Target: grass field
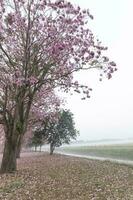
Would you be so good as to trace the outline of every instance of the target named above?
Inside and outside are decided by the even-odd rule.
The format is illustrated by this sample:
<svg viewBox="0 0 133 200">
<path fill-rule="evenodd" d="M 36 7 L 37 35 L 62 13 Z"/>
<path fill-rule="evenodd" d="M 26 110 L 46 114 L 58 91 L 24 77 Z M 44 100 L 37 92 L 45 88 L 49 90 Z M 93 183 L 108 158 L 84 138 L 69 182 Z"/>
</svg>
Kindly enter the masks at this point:
<svg viewBox="0 0 133 200">
<path fill-rule="evenodd" d="M 20 155 L 23 156 L 18 161 L 18 168 L 17 173 L 0 175 L 0 200 L 133 200 L 133 167 L 124 165 L 116 164 L 115 163 L 92 160 L 81 158 L 72 157 L 61 155 L 56 154 L 52 156 L 46 153 L 28 153 Z"/>
<path fill-rule="evenodd" d="M 68 147 L 62 148 L 63 151 L 67 153 L 72 153 L 81 155 L 94 156 L 100 157 L 111 158 L 127 160 L 133 160 L 133 144 L 123 144 L 121 145 L 107 145 L 91 146 L 82 146 L 72 147 Z"/>
</svg>

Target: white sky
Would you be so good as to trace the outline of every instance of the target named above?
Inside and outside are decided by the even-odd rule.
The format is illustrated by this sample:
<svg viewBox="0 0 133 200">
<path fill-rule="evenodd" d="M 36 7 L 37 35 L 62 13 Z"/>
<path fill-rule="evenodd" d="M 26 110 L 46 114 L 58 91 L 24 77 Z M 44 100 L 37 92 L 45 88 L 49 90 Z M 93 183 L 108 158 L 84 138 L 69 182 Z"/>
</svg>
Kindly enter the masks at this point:
<svg viewBox="0 0 133 200">
<path fill-rule="evenodd" d="M 91 99 L 83 101 L 76 95 L 69 97 L 68 102 L 68 106 L 74 114 L 75 118 L 76 126 L 80 132 L 80 136 L 79 139 L 90 140 L 96 139 L 113 138 L 128 138 L 133 137 L 133 59 L 132 61 L 133 55 L 133 23 L 132 25 L 133 14 L 132 10 L 133 6 L 133 0 L 70 0 L 84 8 L 89 8 L 92 15 L 94 15 L 94 20 L 90 21 L 91 28 L 95 34 L 109 49 L 107 53 L 111 59 L 115 61 L 117 64 L 118 71 L 116 72 L 111 80 L 104 80 L 101 82 L 99 82 L 99 73 L 96 71 L 90 71 L 80 74 L 79 78 L 83 83 L 87 83 L 89 86 L 93 88 L 93 92 L 91 94 Z"/>
</svg>

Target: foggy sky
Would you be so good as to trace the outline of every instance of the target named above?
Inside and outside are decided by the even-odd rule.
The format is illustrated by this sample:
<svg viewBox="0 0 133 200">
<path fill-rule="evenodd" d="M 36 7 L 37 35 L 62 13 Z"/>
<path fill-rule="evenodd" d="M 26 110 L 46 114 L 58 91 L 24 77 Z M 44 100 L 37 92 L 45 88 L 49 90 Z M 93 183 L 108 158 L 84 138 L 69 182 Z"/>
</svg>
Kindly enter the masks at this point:
<svg viewBox="0 0 133 200">
<path fill-rule="evenodd" d="M 133 6 L 132 0 L 74 0 L 70 0 L 84 8 L 89 8 L 91 13 L 95 16 L 93 21 L 90 20 L 90 26 L 94 33 L 102 42 L 105 46 L 107 45 L 109 49 L 106 54 L 110 57 L 110 59 L 115 61 L 117 64 L 118 71 L 116 72 L 111 80 L 104 80 L 101 82 L 99 82 L 99 72 L 95 71 L 88 71 L 88 73 L 84 72 L 77 76 L 81 83 L 89 85 L 93 90 L 91 93 L 91 98 L 83 102 L 78 95 L 68 96 L 67 95 L 68 103 L 67 107 L 74 113 L 76 125 L 77 129 L 80 131 L 80 135 L 79 139 L 90 140 L 96 139 L 113 138 L 128 138 L 133 137 L 133 69 L 133 60 L 132 62 L 133 54 L 132 48 L 133 46 L 133 26 L 132 24 L 133 14 L 132 10 Z"/>
</svg>

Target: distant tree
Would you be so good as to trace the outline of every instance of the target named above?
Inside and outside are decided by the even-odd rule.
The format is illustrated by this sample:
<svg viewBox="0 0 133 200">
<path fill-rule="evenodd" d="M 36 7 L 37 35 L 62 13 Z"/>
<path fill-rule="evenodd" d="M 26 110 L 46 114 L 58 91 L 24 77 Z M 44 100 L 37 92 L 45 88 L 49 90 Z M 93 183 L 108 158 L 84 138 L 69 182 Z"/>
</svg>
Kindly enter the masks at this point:
<svg viewBox="0 0 133 200">
<path fill-rule="evenodd" d="M 35 149 L 35 151 L 37 151 L 37 147 L 40 147 L 40 152 L 41 150 L 41 148 L 44 143 L 44 138 L 42 132 L 38 130 L 35 130 L 33 133 L 33 137 L 29 139 L 28 146 L 36 148 Z"/>
<path fill-rule="evenodd" d="M 63 110 L 59 113 L 59 117 L 58 121 L 54 121 L 48 120 L 44 123 L 44 129 L 41 131 L 44 136 L 45 140 L 50 144 L 50 155 L 52 155 L 55 149 L 55 147 L 58 147 L 65 143 L 65 144 L 69 144 L 72 138 L 73 139 L 75 140 L 78 134 L 78 132 L 75 128 L 75 124 L 73 118 L 73 114 L 68 110 Z"/>
</svg>

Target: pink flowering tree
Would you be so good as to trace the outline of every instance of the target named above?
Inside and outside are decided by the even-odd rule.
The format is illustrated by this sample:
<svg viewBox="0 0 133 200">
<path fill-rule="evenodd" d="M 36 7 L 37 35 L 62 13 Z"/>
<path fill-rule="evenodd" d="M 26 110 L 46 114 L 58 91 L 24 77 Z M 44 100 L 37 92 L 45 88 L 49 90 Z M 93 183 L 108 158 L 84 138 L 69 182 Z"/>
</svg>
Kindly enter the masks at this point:
<svg viewBox="0 0 133 200">
<path fill-rule="evenodd" d="M 87 24 L 89 18 L 93 18 L 89 11 L 90 10 L 81 10 L 79 6 L 74 6 L 69 2 L 62 0 L 20 0 L 1 0 L 0 3 L 0 80 L 0 123 L 3 124 L 5 135 L 5 143 L 1 169 L 2 173 L 16 171 L 16 156 L 17 144 L 21 136 L 25 134 L 27 128 L 30 110 L 35 99 L 40 92 L 43 94 L 45 92 L 44 85 L 48 87 L 51 90 L 58 87 L 65 91 L 69 91 L 70 88 L 74 88 L 78 93 L 81 88 L 86 95 L 89 98 L 89 88 L 83 86 L 73 81 L 73 73 L 81 70 L 95 68 L 100 69 L 109 79 L 115 70 L 115 63 L 109 61 L 106 57 L 102 56 L 102 51 L 107 49 L 97 41 L 95 42 L 93 35 Z"/>
<path fill-rule="evenodd" d="M 33 130 L 37 129 L 41 129 L 42 125 L 44 122 L 44 121 L 48 119 L 54 121 L 54 122 L 58 120 L 60 110 L 62 105 L 64 105 L 64 101 L 56 95 L 54 91 L 49 90 L 49 87 L 43 86 L 43 94 L 42 92 L 38 92 L 34 99 L 34 100 L 31 107 L 28 121 L 28 125 L 26 133 L 24 137 L 23 137 L 22 133 L 21 136 L 19 139 L 17 147 L 17 158 L 20 158 L 21 146 L 26 145 L 28 140 L 33 136 L 32 134 Z"/>
</svg>

